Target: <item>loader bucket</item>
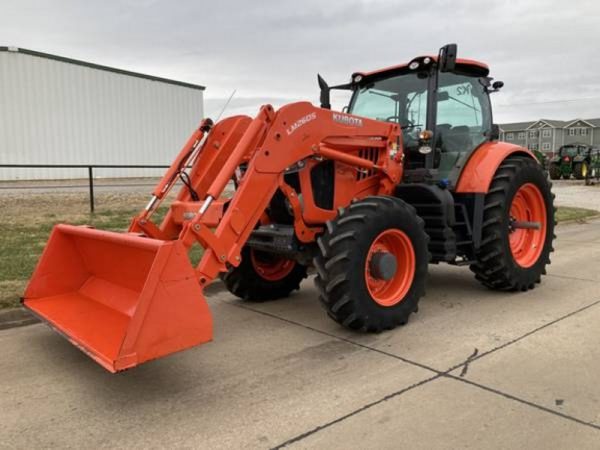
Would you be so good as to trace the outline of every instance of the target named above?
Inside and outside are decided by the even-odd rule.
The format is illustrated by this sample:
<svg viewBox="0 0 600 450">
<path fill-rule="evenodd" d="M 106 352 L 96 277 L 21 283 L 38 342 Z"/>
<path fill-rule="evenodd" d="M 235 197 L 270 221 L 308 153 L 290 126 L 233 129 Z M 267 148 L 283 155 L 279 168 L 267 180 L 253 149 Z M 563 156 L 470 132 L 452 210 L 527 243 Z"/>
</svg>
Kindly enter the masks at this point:
<svg viewBox="0 0 600 450">
<path fill-rule="evenodd" d="M 196 276 L 187 256 L 187 251 L 180 242 L 155 240 L 131 234 L 123 234 L 70 225 L 56 225 L 26 290 L 23 301 L 24 305 L 104 367 L 114 373 L 150 360 L 212 340 L 212 319 Z"/>
</svg>

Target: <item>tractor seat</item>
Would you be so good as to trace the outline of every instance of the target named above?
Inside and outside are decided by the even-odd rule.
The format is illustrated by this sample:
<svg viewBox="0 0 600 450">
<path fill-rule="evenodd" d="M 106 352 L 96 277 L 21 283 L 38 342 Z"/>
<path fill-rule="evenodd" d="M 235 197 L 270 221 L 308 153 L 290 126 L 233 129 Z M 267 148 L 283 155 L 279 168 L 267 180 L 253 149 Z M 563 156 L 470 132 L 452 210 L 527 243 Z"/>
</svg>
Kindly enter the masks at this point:
<svg viewBox="0 0 600 450">
<path fill-rule="evenodd" d="M 457 127 L 445 128 L 447 127 L 438 128 L 440 141 L 441 145 L 440 146 L 443 152 L 461 152 L 468 151 L 472 146 L 472 140 L 470 130 L 468 126 L 455 126 Z"/>
</svg>

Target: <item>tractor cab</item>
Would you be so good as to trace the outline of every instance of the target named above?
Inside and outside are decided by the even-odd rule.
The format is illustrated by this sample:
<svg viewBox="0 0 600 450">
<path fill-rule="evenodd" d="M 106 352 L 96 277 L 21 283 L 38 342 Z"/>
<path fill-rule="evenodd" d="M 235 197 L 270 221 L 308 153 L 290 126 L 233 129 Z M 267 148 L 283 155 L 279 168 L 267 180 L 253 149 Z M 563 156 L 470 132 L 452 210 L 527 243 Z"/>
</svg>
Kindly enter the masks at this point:
<svg viewBox="0 0 600 450">
<path fill-rule="evenodd" d="M 460 169 L 475 149 L 483 143 L 497 138 L 497 129 L 492 123 L 492 115 L 489 94 L 501 88 L 503 83 L 497 82 L 492 85 L 488 67 L 480 62 L 456 58 L 456 44 L 450 44 L 440 49 L 439 56 L 423 56 L 415 58 L 407 64 L 403 64 L 376 71 L 354 73 L 348 86 L 353 92 L 348 108 L 349 113 L 378 120 L 398 123 L 403 131 L 404 164 L 406 177 L 418 180 L 424 178 L 445 182 L 451 186 L 455 184 L 460 173 Z"/>
<path fill-rule="evenodd" d="M 578 156 L 586 156 L 589 152 L 589 147 L 584 144 L 572 144 L 570 145 L 565 145 L 560 148 L 558 153 L 559 159 L 563 159 L 569 161 L 574 158 Z"/>
</svg>

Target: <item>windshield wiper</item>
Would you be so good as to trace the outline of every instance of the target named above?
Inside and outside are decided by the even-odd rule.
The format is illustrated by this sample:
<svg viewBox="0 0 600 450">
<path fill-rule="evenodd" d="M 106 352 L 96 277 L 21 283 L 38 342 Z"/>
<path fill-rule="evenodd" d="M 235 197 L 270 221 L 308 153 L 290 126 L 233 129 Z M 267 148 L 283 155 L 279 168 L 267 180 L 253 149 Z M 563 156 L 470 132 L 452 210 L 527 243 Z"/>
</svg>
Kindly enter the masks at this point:
<svg viewBox="0 0 600 450">
<path fill-rule="evenodd" d="M 378 92 L 370 90 L 371 91 L 367 91 L 367 93 L 375 95 L 377 95 L 394 100 L 396 100 L 396 98 L 397 94 L 387 94 L 382 92 Z"/>
</svg>

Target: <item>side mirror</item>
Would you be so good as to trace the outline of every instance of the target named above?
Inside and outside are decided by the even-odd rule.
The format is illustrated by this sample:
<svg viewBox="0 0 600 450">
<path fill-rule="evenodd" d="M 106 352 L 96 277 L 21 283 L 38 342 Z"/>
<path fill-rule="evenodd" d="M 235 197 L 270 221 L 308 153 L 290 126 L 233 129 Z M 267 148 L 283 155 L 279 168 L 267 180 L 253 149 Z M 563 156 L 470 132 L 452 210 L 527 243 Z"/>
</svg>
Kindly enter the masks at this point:
<svg viewBox="0 0 600 450">
<path fill-rule="evenodd" d="M 324 79 L 318 73 L 317 77 L 320 90 L 320 104 L 321 108 L 331 109 L 330 98 L 330 89 L 328 85 Z"/>
<path fill-rule="evenodd" d="M 504 83 L 501 81 L 495 81 L 492 85 L 491 89 L 488 87 L 485 88 L 486 90 L 489 94 L 497 92 L 504 86 Z"/>
<path fill-rule="evenodd" d="M 437 94 L 437 98 L 438 102 L 445 101 L 449 100 L 450 97 L 448 92 L 446 91 L 439 91 Z"/>
<path fill-rule="evenodd" d="M 490 140 L 498 140 L 500 135 L 500 129 L 498 124 L 492 124 L 492 125 L 489 136 L 490 138 Z"/>
<path fill-rule="evenodd" d="M 441 72 L 448 72 L 454 70 L 456 65 L 457 49 L 457 44 L 448 44 L 440 49 L 439 54 L 439 67 Z"/>
</svg>

